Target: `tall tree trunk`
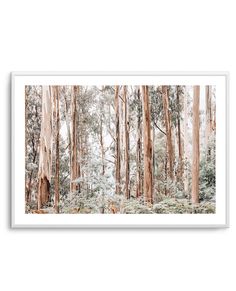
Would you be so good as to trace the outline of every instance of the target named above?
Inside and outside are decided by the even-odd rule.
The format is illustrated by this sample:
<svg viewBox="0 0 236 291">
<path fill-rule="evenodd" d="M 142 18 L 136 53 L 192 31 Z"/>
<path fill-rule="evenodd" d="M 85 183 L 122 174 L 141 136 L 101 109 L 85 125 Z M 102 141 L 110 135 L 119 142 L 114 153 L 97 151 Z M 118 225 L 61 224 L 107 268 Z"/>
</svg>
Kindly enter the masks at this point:
<svg viewBox="0 0 236 291">
<path fill-rule="evenodd" d="M 60 107 L 59 98 L 59 90 L 58 86 L 55 86 L 54 89 L 54 96 L 56 97 L 55 101 L 56 101 L 54 105 L 56 109 L 56 129 L 55 127 L 56 134 L 56 138 L 55 143 L 56 147 L 55 152 L 56 150 L 56 158 L 55 177 L 55 205 L 54 205 L 56 214 L 57 213 L 59 213 L 59 169 L 60 165 L 59 158 L 59 144 L 60 122 L 60 118 L 59 111 Z"/>
<path fill-rule="evenodd" d="M 144 155 L 144 195 L 145 201 L 149 203 L 153 203 L 153 197 L 152 176 L 152 150 L 151 131 L 150 118 L 149 97 L 148 86 L 142 86 L 143 108 L 143 133 Z"/>
<path fill-rule="evenodd" d="M 64 113 L 64 117 L 66 121 L 67 133 L 68 142 L 69 156 L 70 162 L 69 167 L 71 170 L 71 138 L 70 125 L 69 118 L 68 114 L 69 116 L 69 110 L 68 103 L 65 93 L 64 95 L 65 109 Z"/>
<path fill-rule="evenodd" d="M 129 122 L 128 109 L 128 105 L 127 90 L 126 86 L 124 86 L 123 91 L 123 95 L 125 110 L 124 109 L 125 117 L 125 195 L 127 199 L 130 199 L 130 181 L 129 156 Z"/>
<path fill-rule="evenodd" d="M 124 119 L 125 105 L 124 100 L 121 98 L 119 98 L 119 122 L 120 130 L 119 134 L 120 138 L 120 181 L 121 181 L 120 189 L 122 193 L 125 193 L 125 184 L 121 182 L 126 181 L 125 180 L 125 117 Z"/>
<path fill-rule="evenodd" d="M 119 114 L 119 86 L 115 86 L 115 121 L 116 127 L 115 146 L 115 175 L 116 187 L 115 191 L 119 196 L 120 192 L 120 152 L 120 133 Z"/>
<path fill-rule="evenodd" d="M 189 154 L 188 148 L 189 144 L 188 131 L 188 112 L 187 95 L 187 91 L 185 86 L 184 103 L 184 190 L 187 195 L 189 191 L 188 186 L 189 182 L 188 181 L 188 170 Z"/>
<path fill-rule="evenodd" d="M 199 115 L 199 108 L 200 90 L 200 86 L 194 86 L 193 107 L 193 136 L 192 141 L 193 139 L 192 152 L 192 203 L 197 204 L 195 203 L 199 203 L 199 157 L 200 153 L 199 148 L 199 128 L 200 124 Z"/>
<path fill-rule="evenodd" d="M 165 176 L 165 182 L 164 191 L 166 197 L 168 194 L 167 184 L 168 180 L 168 156 L 167 152 L 166 152 L 164 164 Z M 167 148 L 167 143 L 166 146 Z"/>
<path fill-rule="evenodd" d="M 50 197 L 50 186 L 51 178 L 52 156 L 52 110 L 51 89 L 49 86 L 43 86 L 42 101 L 42 113 L 41 130 L 40 137 L 39 160 L 39 166 L 38 177 L 39 181 L 38 188 L 38 209 L 42 208 L 42 205 L 48 202 Z"/>
<path fill-rule="evenodd" d="M 169 109 L 169 101 L 168 90 L 167 86 L 162 86 L 162 92 L 163 106 L 165 122 L 166 131 L 167 143 L 167 148 L 169 164 L 169 176 L 172 181 L 174 179 L 173 170 L 173 149 L 172 140 L 171 123 Z"/>
<path fill-rule="evenodd" d="M 180 90 L 181 90 L 180 86 L 177 86 L 177 106 L 178 112 L 177 119 L 178 137 L 178 154 L 179 158 L 178 169 L 178 180 L 182 185 L 183 177 L 183 159 L 182 146 L 181 129 L 181 113 L 180 94 Z"/>
<path fill-rule="evenodd" d="M 102 170 L 102 175 L 106 174 L 105 173 L 105 159 L 104 155 L 105 157 L 104 148 L 103 133 L 103 122 L 101 117 L 100 126 L 100 140 L 101 154 Z"/>
<path fill-rule="evenodd" d="M 155 193 L 155 127 L 153 124 L 152 131 L 152 145 L 153 143 L 152 150 L 152 159 L 153 175 L 152 181 L 153 187 L 153 193 Z"/>
<path fill-rule="evenodd" d="M 212 116 L 211 93 L 211 86 L 205 86 L 205 122 L 206 122 L 205 127 L 205 144 L 206 156 L 209 157 L 210 157 L 210 153 L 208 145 L 210 136 L 212 132 L 212 126 L 213 122 L 212 120 Z"/>
<path fill-rule="evenodd" d="M 81 135 L 79 128 L 80 130 L 80 114 L 79 97 L 79 92 L 80 88 L 81 87 L 77 86 L 77 105 L 78 103 L 77 110 L 77 129 L 76 127 L 77 135 L 77 142 L 76 140 L 77 146 L 77 177 L 80 178 L 81 176 L 81 162 L 82 156 L 81 152 L 80 137 L 80 133 Z M 81 182 L 76 184 L 76 188 L 80 194 L 81 191 L 81 184 L 82 184 Z"/>
<path fill-rule="evenodd" d="M 70 190 L 71 192 L 75 192 L 77 188 L 75 183 L 74 180 L 79 177 L 77 172 L 78 168 L 77 162 L 78 164 L 77 153 L 77 113 L 78 115 L 77 106 L 77 99 L 76 101 L 78 94 L 78 86 L 73 86 L 72 88 L 71 107 L 71 168 L 70 173 L 71 177 L 70 186 Z"/>
<path fill-rule="evenodd" d="M 212 120 L 213 118 L 212 125 L 212 130 L 215 131 L 216 129 L 216 104 L 213 105 L 213 109 L 212 116 L 213 114 Z"/>
<path fill-rule="evenodd" d="M 142 133 L 141 120 L 142 108 L 140 96 L 140 89 L 138 88 L 136 93 L 137 95 L 138 108 L 137 119 L 137 136 L 136 155 L 136 169 L 137 167 L 136 174 L 136 196 L 137 198 L 141 196 L 142 190 L 142 181 L 141 164 L 141 160 L 142 144 L 141 146 L 142 140 Z"/>
</svg>

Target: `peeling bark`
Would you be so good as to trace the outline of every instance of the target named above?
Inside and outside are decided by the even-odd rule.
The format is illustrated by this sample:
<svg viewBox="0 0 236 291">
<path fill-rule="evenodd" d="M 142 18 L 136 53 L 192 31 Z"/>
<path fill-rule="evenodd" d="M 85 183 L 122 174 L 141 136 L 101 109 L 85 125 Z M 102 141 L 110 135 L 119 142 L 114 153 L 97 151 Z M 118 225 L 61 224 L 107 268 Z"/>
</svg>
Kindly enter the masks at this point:
<svg viewBox="0 0 236 291">
<path fill-rule="evenodd" d="M 50 190 L 52 159 L 52 111 L 51 88 L 48 86 L 43 86 L 42 103 L 42 116 L 41 129 L 40 138 L 39 161 L 39 169 L 38 176 L 39 180 L 38 191 L 38 209 L 42 208 L 42 205 L 48 202 L 50 197 Z"/>
</svg>

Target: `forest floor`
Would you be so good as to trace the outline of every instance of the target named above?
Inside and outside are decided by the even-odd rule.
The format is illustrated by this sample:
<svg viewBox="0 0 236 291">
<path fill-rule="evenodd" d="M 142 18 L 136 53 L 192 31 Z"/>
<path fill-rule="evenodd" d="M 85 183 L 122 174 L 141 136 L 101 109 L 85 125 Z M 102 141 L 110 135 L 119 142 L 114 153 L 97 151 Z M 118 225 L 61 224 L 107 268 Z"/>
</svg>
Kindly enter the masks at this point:
<svg viewBox="0 0 236 291">
<path fill-rule="evenodd" d="M 190 200 L 185 198 L 181 199 L 166 197 L 162 200 L 153 204 L 147 204 L 141 199 L 132 198 L 128 200 L 120 195 L 109 196 L 101 195 L 100 196 L 94 195 L 82 195 L 78 193 L 70 199 L 67 197 L 62 198 L 60 203 L 59 212 L 67 214 L 137 214 L 196 214 L 200 213 L 206 214 L 211 213 L 215 213 L 215 201 L 212 200 L 208 201 L 203 201 L 198 204 L 193 205 Z M 26 205 L 26 213 L 51 214 L 55 213 L 52 203 L 46 205 L 39 210 L 37 210 L 37 204 L 33 202 Z"/>
</svg>

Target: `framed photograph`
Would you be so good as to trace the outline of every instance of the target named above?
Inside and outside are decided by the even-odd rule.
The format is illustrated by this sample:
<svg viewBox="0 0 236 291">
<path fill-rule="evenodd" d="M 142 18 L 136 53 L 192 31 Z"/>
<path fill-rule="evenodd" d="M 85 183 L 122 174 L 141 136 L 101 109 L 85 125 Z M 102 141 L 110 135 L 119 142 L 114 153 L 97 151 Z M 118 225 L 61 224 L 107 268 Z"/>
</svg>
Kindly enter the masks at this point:
<svg viewBox="0 0 236 291">
<path fill-rule="evenodd" d="M 228 195 L 228 74 L 224 72 L 54 72 L 13 72 L 12 76 L 11 125 L 12 157 L 12 228 L 187 228 L 229 227 Z"/>
</svg>

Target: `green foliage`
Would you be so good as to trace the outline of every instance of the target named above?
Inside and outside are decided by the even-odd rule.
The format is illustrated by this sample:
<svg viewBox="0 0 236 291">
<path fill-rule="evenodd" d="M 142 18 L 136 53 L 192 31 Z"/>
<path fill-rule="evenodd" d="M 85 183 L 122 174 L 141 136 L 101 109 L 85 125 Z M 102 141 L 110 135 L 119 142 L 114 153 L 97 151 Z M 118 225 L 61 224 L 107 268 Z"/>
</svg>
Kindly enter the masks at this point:
<svg viewBox="0 0 236 291">
<path fill-rule="evenodd" d="M 199 189 L 200 200 L 214 200 L 215 198 L 216 181 L 215 176 L 216 178 L 215 161 L 215 135 L 213 134 L 210 138 L 210 139 L 207 151 L 204 154 L 202 160 L 201 158 L 200 167 L 200 191 Z"/>
<path fill-rule="evenodd" d="M 203 202 L 197 205 L 193 205 L 190 201 L 186 199 L 182 199 L 166 198 L 166 199 L 159 203 L 154 205 L 152 210 L 156 213 L 161 214 L 195 214 L 200 213 L 198 214 L 205 213 L 215 213 L 215 203 L 213 202 Z"/>
<path fill-rule="evenodd" d="M 178 199 L 167 197 L 163 197 L 162 196 L 163 200 L 153 205 L 147 204 L 144 202 L 142 198 L 138 199 L 132 198 L 128 200 L 122 195 L 97 195 L 84 191 L 80 193 L 76 192 L 72 194 L 72 197 L 64 197 L 64 199 L 61 199 L 60 206 L 60 212 L 64 213 L 91 214 L 95 213 L 108 214 L 168 214 L 208 214 L 215 213 L 215 203 L 211 201 L 205 201 L 200 203 L 196 205 L 193 205 L 190 200 L 184 199 Z"/>
</svg>

